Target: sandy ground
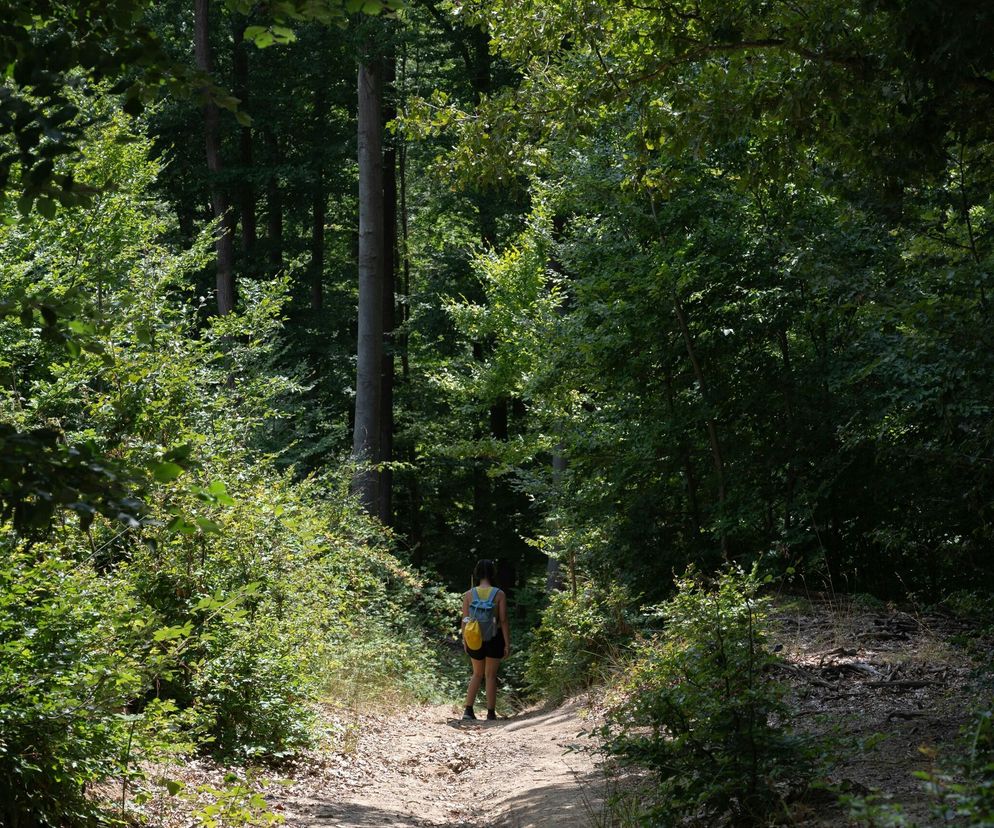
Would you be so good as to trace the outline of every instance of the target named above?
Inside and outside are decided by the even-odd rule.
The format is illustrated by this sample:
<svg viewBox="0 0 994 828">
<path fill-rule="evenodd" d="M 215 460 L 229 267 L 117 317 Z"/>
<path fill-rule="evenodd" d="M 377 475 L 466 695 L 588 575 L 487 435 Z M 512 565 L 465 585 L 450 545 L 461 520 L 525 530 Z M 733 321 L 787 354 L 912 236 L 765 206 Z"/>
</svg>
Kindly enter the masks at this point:
<svg viewBox="0 0 994 828">
<path fill-rule="evenodd" d="M 589 825 L 600 811 L 605 782 L 587 748 L 592 740 L 580 732 L 591 727 L 582 702 L 573 701 L 555 709 L 537 709 L 495 722 L 462 723 L 450 707 L 415 708 L 380 720 L 363 721 L 353 753 L 339 769 L 332 765 L 317 770 L 311 778 L 295 781 L 278 804 L 278 811 L 293 828 L 320 826 L 373 826 L 413 828 L 424 826 L 521 828 Z"/>
</svg>

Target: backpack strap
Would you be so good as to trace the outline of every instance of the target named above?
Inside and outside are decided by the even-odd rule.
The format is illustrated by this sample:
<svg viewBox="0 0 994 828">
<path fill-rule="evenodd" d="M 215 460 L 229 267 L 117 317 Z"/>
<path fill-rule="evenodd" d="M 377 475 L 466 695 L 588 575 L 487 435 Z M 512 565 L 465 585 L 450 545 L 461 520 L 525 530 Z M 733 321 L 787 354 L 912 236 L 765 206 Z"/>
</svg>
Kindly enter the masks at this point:
<svg viewBox="0 0 994 828">
<path fill-rule="evenodd" d="M 480 599 L 479 593 L 477 587 L 472 587 L 471 590 L 472 601 L 479 601 Z"/>
</svg>

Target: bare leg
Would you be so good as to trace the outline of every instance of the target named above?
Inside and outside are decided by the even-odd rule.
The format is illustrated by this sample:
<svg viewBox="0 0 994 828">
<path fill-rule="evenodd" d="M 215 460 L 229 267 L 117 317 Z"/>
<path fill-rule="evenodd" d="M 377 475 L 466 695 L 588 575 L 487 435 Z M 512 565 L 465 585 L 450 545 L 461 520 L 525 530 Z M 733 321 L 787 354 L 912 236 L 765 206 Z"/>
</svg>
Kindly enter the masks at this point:
<svg viewBox="0 0 994 828">
<path fill-rule="evenodd" d="M 497 685 L 497 675 L 501 659 L 487 658 L 485 666 L 487 707 L 488 711 L 495 708 Z"/>
<path fill-rule="evenodd" d="M 468 707 L 473 707 L 479 689 L 484 678 L 484 660 L 471 659 L 473 674 L 469 683 L 465 706 Z"/>
</svg>

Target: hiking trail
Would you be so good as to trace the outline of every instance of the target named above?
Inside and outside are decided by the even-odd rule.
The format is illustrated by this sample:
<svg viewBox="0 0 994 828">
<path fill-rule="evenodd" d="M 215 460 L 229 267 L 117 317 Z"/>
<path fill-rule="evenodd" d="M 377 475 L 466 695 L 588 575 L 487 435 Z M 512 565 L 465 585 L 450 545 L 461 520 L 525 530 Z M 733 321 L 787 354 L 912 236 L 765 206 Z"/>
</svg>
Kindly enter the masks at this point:
<svg viewBox="0 0 994 828">
<path fill-rule="evenodd" d="M 330 755 L 306 777 L 297 777 L 277 806 L 290 828 L 326 826 L 417 828 L 440 825 L 448 828 L 582 826 L 600 811 L 605 783 L 592 755 L 581 748 L 592 745 L 591 738 L 581 733 L 594 727 L 581 701 L 574 700 L 559 707 L 535 709 L 495 722 L 460 722 L 450 706 L 419 707 L 381 718 L 362 717 L 352 752 Z"/>
</svg>

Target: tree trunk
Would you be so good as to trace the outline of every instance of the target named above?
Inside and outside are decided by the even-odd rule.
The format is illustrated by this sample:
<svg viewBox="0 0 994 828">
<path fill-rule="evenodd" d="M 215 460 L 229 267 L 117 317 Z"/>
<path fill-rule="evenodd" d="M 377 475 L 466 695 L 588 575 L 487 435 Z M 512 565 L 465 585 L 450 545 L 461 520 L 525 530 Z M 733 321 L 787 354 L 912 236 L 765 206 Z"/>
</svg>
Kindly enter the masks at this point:
<svg viewBox="0 0 994 828">
<path fill-rule="evenodd" d="M 311 256 L 310 267 L 310 294 L 312 311 L 320 311 L 323 306 L 323 281 L 325 242 L 325 231 L 327 196 L 324 179 L 324 169 L 320 154 L 320 149 L 316 149 L 318 160 L 315 171 L 315 180 L 312 207 L 312 227 L 310 249 Z M 322 128 L 327 109 L 324 83 L 320 79 L 315 94 L 314 130 L 315 148 L 320 148 Z"/>
<path fill-rule="evenodd" d="M 220 147 L 220 115 L 209 89 L 203 89 L 204 102 L 203 107 L 206 157 L 210 180 L 212 214 L 217 225 L 215 233 L 216 262 L 217 266 L 216 287 L 218 313 L 222 315 L 233 312 L 235 304 L 234 254 L 233 245 L 233 228 L 226 195 L 221 188 L 219 179 L 222 169 Z M 209 0 L 195 0 L 195 57 L 197 68 L 209 77 L 212 71 L 212 58 L 209 39 Z"/>
<path fill-rule="evenodd" d="M 552 456 L 552 480 L 554 494 L 560 494 L 562 486 L 562 479 L 567 467 L 563 443 L 558 441 Z M 563 586 L 562 568 L 560 559 L 553 555 L 548 555 L 546 566 L 546 591 L 550 593 L 561 590 Z M 561 434 L 562 428 L 561 423 L 557 423 L 556 428 L 557 433 Z M 575 566 L 574 564 L 572 581 L 575 585 Z"/>
<path fill-rule="evenodd" d="M 552 475 L 553 497 L 558 499 L 562 497 L 563 477 L 567 468 L 567 460 L 562 439 L 563 427 L 563 420 L 559 419 L 553 424 L 558 439 L 552 455 Z M 546 577 L 546 592 L 560 591 L 563 587 L 562 565 L 559 557 L 550 554 L 547 558 Z M 560 239 L 565 229 L 565 218 L 558 214 L 553 217 L 553 240 Z M 564 276 L 564 267 L 554 255 L 549 257 L 549 270 L 560 276 Z M 570 575 L 574 597 L 576 592 L 576 568 L 574 554 L 570 554 Z M 557 316 L 561 318 L 567 314 L 566 296 L 563 295 L 556 309 Z M 553 288 L 550 282 L 549 289 Z"/>
<path fill-rule="evenodd" d="M 395 137 L 389 137 L 385 146 L 383 156 L 383 276 L 382 309 L 384 337 L 380 423 L 380 460 L 388 464 L 393 458 L 393 434 L 394 430 L 393 395 L 395 372 L 395 342 L 394 338 L 397 243 L 397 157 Z M 379 473 L 378 486 L 378 507 L 380 520 L 387 525 L 392 524 L 392 471 L 384 467 Z M 395 57 L 391 54 L 386 57 L 384 72 L 384 85 L 391 102 L 383 108 L 383 127 L 397 116 L 393 86 L 395 79 Z"/>
<path fill-rule="evenodd" d="M 319 171 L 319 180 L 315 186 L 312 208 L 312 228 L 310 248 L 311 255 L 310 266 L 310 294 L 311 310 L 320 311 L 323 306 L 323 284 L 326 206 L 326 195 Z"/>
<path fill-rule="evenodd" d="M 684 472 L 690 528 L 695 535 L 700 533 L 701 518 L 698 500 L 696 476 L 694 470 L 690 444 L 682 432 L 679 442 L 681 461 Z M 667 394 L 667 404 L 671 420 L 675 421 L 677 416 L 672 376 L 668 367 L 664 372 L 664 378 Z"/>
<path fill-rule="evenodd" d="M 279 146 L 278 139 L 271 128 L 266 128 L 266 135 L 267 152 L 271 169 L 267 182 L 267 227 L 268 257 L 274 273 L 280 270 L 283 265 L 283 253 L 282 242 L 283 230 L 282 195 L 279 184 L 279 179 L 275 167 L 280 163 Z"/>
<path fill-rule="evenodd" d="M 252 253 L 257 237 L 257 226 L 255 210 L 255 193 L 251 181 L 250 174 L 253 164 L 253 140 L 251 127 L 242 125 L 239 135 L 239 163 L 241 174 L 238 190 L 238 196 L 243 252 L 248 255 Z M 244 34 L 247 24 L 246 19 L 241 19 L 234 25 L 233 82 L 233 92 L 240 102 L 239 106 L 242 111 L 247 111 L 249 94 L 248 85 L 248 46 L 245 41 Z"/>
<path fill-rule="evenodd" d="M 410 376 L 409 347 L 409 340 L 406 324 L 409 318 L 410 276 L 409 232 L 407 200 L 406 165 L 406 146 L 401 136 L 401 144 L 398 158 L 400 182 L 399 192 L 400 202 L 401 246 L 402 269 L 401 290 L 402 300 L 400 306 L 400 321 L 403 331 L 400 345 L 401 355 L 401 370 L 404 383 L 409 382 Z"/>
<path fill-rule="evenodd" d="M 359 244 L 358 258 L 359 284 L 355 421 L 353 433 L 353 457 L 361 465 L 353 481 L 353 488 L 365 509 L 372 514 L 378 514 L 377 475 L 371 465 L 379 460 L 383 351 L 383 191 L 381 125 L 381 70 L 374 64 L 362 63 L 358 73 Z"/>
<path fill-rule="evenodd" d="M 783 526 L 785 533 L 792 529 L 792 519 L 794 504 L 794 497 L 798 475 L 795 453 L 797 433 L 794 398 L 794 379 L 791 361 L 788 334 L 786 328 L 782 328 L 776 333 L 781 354 L 784 380 L 783 389 L 788 433 L 785 438 L 787 458 L 787 466 L 784 497 L 784 513 Z"/>
</svg>

